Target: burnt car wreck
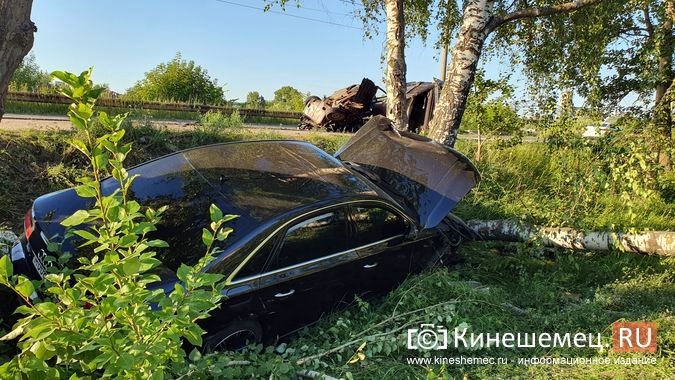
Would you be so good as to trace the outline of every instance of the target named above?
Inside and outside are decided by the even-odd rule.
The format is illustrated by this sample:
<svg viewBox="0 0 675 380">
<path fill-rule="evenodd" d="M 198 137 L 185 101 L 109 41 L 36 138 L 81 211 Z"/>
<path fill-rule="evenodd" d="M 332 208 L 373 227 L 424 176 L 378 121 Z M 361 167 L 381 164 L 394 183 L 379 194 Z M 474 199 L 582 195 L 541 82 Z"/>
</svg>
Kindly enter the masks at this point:
<svg viewBox="0 0 675 380">
<path fill-rule="evenodd" d="M 230 225 L 235 231 L 219 247 L 221 251 L 205 271 L 222 274 L 226 278 L 221 307 L 202 323 L 207 333 L 204 342 L 207 349 L 236 349 L 249 342 L 272 341 L 318 320 L 322 315 L 351 302 L 355 295 L 377 294 L 390 290 L 410 275 L 452 256 L 455 247 L 463 239 L 472 237 L 472 231 L 451 212 L 457 204 L 479 181 L 478 171 L 468 159 L 456 151 L 408 132 L 396 133 L 387 119 L 376 115 L 333 156 L 306 142 L 292 141 L 251 141 L 211 145 L 182 151 L 147 162 L 129 170 L 130 175 L 140 175 L 130 188 L 134 198 L 147 205 L 172 204 L 155 234 L 171 246 L 157 251 L 162 264 L 159 282 L 150 285 L 170 293 L 178 280 L 175 273 L 181 263 L 192 264 L 201 256 L 200 231 L 209 224 L 208 205 L 215 204 L 226 213 L 240 215 Z M 15 271 L 37 279 L 43 276 L 47 265 L 43 257 L 49 243 L 60 243 L 62 249 L 77 253 L 77 242 L 69 241 L 60 222 L 75 211 L 87 207 L 86 199 L 78 197 L 73 188 L 38 197 L 26 216 L 26 231 L 10 253 Z M 104 192 L 114 191 L 116 180 L 106 179 L 100 183 Z"/>
<path fill-rule="evenodd" d="M 377 97 L 378 90 L 384 93 L 382 89 L 374 84 L 371 80 L 364 78 L 360 84 L 355 84 L 337 91 L 330 96 L 322 99 L 314 95 L 306 99 L 305 106 L 299 125 L 299 129 L 324 129 L 328 131 L 343 132 L 355 132 L 365 124 L 369 118 L 375 115 L 386 116 L 386 104 L 384 96 Z M 406 91 L 408 123 L 408 131 L 417 133 L 426 130 L 433 115 L 433 110 L 443 82 L 436 80 L 432 82 L 408 82 Z"/>
</svg>

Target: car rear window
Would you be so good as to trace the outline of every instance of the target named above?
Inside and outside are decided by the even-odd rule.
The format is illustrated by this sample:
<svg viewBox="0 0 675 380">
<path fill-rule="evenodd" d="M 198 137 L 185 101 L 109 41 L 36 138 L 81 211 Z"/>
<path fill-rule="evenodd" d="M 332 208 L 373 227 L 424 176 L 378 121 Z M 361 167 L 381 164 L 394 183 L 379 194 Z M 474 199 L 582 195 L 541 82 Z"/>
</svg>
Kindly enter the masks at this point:
<svg viewBox="0 0 675 380">
<path fill-rule="evenodd" d="M 408 227 L 403 218 L 388 210 L 378 207 L 352 207 L 352 218 L 356 226 L 356 235 L 354 239 L 356 245 L 361 246 L 380 241 L 396 236 L 406 234 Z"/>
</svg>

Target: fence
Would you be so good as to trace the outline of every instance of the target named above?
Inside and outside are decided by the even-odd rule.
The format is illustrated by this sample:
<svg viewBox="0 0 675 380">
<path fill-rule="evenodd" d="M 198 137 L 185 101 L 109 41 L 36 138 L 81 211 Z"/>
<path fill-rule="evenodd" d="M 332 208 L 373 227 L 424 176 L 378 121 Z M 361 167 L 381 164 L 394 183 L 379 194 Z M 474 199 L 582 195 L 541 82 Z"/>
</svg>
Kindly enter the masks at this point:
<svg viewBox="0 0 675 380">
<path fill-rule="evenodd" d="M 204 113 L 210 111 L 215 111 L 227 114 L 231 113 L 236 110 L 243 116 L 249 116 L 299 120 L 302 114 L 297 112 L 272 111 L 260 109 L 252 109 L 210 105 L 203 104 L 171 103 L 140 101 L 117 98 L 100 98 L 96 104 L 105 107 L 167 111 L 172 111 L 195 112 Z M 40 103 L 63 104 L 70 104 L 72 101 L 66 97 L 58 94 L 46 94 L 26 92 L 8 92 L 7 100 L 14 101 Z"/>
</svg>

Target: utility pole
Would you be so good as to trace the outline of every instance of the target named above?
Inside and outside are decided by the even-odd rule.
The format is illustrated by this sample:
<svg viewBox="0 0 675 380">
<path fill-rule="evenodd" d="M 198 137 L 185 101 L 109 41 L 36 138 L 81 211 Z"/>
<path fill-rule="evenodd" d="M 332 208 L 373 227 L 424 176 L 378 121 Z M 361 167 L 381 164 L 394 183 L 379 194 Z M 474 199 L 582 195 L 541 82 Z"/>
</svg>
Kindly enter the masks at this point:
<svg viewBox="0 0 675 380">
<path fill-rule="evenodd" d="M 440 80 L 445 83 L 446 77 L 447 67 L 447 63 L 448 49 L 449 41 L 445 41 L 447 42 L 443 45 L 441 56 L 441 67 Z"/>
<path fill-rule="evenodd" d="M 441 65 L 440 80 L 444 83 L 446 79 L 447 67 L 447 60 L 450 38 L 450 30 L 446 20 L 445 32 L 443 36 L 445 39 L 442 50 L 441 55 Z M 446 8 L 446 12 L 448 12 L 450 8 L 450 2 L 455 0 L 448 0 L 448 4 Z"/>
</svg>

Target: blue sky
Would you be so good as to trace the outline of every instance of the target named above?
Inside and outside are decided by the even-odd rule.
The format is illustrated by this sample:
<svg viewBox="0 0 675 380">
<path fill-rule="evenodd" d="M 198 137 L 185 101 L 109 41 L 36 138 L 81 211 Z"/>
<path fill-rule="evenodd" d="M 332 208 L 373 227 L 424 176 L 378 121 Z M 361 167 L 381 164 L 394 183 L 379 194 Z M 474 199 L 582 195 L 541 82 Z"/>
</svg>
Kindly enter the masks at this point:
<svg viewBox="0 0 675 380">
<path fill-rule="evenodd" d="M 178 52 L 202 66 L 227 89 L 226 97 L 243 99 L 249 91 L 257 90 L 267 99 L 272 99 L 274 90 L 286 85 L 317 95 L 328 95 L 337 89 L 359 81 L 365 76 L 380 84 L 382 76 L 381 56 L 384 39 L 383 33 L 370 40 L 364 40 L 360 22 L 349 14 L 354 8 L 340 0 L 304 0 L 305 9 L 288 8 L 287 13 L 352 26 L 348 28 L 259 11 L 214 0 L 89 0 L 34 0 L 32 19 L 38 27 L 33 51 L 40 66 L 46 70 L 81 71 L 93 65 L 95 69 L 94 79 L 98 82 L 108 83 L 114 91 L 123 92 L 157 64 L 171 59 Z M 426 47 L 417 41 L 407 47 L 408 81 L 429 80 L 439 76 L 439 64 L 432 37 Z M 263 0 L 226 0 L 254 7 L 263 7 Z M 486 66 L 490 76 L 496 76 L 501 69 L 498 64 L 491 63 Z"/>
</svg>

